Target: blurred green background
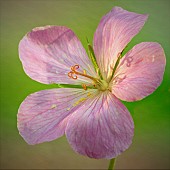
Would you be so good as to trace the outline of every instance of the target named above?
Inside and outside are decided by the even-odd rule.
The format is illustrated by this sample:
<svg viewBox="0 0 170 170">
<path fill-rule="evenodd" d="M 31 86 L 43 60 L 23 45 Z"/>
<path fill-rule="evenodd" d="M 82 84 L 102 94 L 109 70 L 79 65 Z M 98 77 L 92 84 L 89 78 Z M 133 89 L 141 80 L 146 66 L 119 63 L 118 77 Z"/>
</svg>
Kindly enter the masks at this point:
<svg viewBox="0 0 170 170">
<path fill-rule="evenodd" d="M 0 127 L 1 137 L 0 141 L 1 145 L 0 152 L 0 165 L 1 169 L 107 169 L 109 160 L 97 160 L 78 155 L 70 147 L 65 137 L 59 139 L 54 141 L 33 146 L 29 146 L 20 136 L 17 129 L 17 122 L 16 117 L 18 108 L 20 104 L 28 94 L 41 90 L 54 87 L 54 85 L 44 85 L 30 79 L 24 72 L 18 56 L 18 43 L 24 35 L 34 27 L 48 25 L 64 25 L 72 29 L 78 36 L 86 48 L 86 36 L 92 42 L 94 32 L 102 16 L 111 10 L 113 6 L 121 6 L 127 10 L 139 13 L 147 13 L 150 15 L 148 20 L 141 32 L 130 42 L 127 50 L 131 49 L 134 45 L 143 41 L 155 41 L 160 43 L 163 47 L 165 51 L 167 60 L 167 64 L 163 82 L 159 88 L 151 95 L 143 100 L 138 102 L 128 103 L 124 102 L 130 111 L 134 119 L 135 125 L 135 136 L 132 145 L 128 150 L 118 157 L 116 164 L 117 169 L 170 169 L 170 31 L 170 0 L 69 0 L 65 1 L 55 0 L 0 0 L 0 53 L 1 57 L 0 66 L 1 73 L 0 78 L 0 106 L 1 118 Z"/>
</svg>

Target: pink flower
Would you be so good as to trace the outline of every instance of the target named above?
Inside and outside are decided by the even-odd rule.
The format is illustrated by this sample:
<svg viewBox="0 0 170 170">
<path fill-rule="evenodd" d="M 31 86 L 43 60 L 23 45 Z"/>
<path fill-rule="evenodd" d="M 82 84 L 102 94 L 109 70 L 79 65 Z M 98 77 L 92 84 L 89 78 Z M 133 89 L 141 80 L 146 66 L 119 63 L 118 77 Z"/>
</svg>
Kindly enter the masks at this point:
<svg viewBox="0 0 170 170">
<path fill-rule="evenodd" d="M 125 56 L 121 57 L 122 52 L 130 41 L 142 28 L 148 16 L 126 11 L 119 7 L 114 7 L 111 12 L 104 16 L 101 20 L 94 35 L 93 45 L 95 57 L 94 57 L 92 48 L 89 44 L 89 58 L 81 43 L 72 30 L 63 26 L 48 26 L 36 28 L 27 34 L 21 41 L 19 45 L 19 54 L 24 70 L 28 76 L 37 81 L 44 84 L 59 83 L 76 85 L 75 88 L 59 88 L 37 92 L 30 95 L 22 102 L 18 112 L 18 128 L 21 135 L 27 143 L 31 145 L 53 140 L 58 138 L 65 134 L 70 144 L 75 151 L 83 155 L 94 158 L 112 158 L 117 156 L 127 149 L 131 145 L 134 132 L 134 124 L 131 116 L 128 110 L 119 100 L 130 101 L 135 101 L 140 100 L 152 93 L 160 84 L 162 80 L 166 61 L 163 49 L 160 44 L 153 42 L 143 42 L 133 47 Z"/>
</svg>

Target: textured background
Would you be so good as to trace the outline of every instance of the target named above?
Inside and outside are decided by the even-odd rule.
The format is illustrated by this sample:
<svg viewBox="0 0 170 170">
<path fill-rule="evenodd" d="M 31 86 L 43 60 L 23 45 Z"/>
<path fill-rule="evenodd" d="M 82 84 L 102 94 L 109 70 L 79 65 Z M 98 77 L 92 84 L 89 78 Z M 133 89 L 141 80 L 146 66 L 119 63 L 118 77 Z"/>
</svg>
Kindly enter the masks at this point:
<svg viewBox="0 0 170 170">
<path fill-rule="evenodd" d="M 128 10 L 140 13 L 146 13 L 150 14 L 149 19 L 142 30 L 130 43 L 127 50 L 131 49 L 136 44 L 143 41 L 157 41 L 162 45 L 165 51 L 167 60 L 167 64 L 163 82 L 159 88 L 151 95 L 143 100 L 138 102 L 129 103 L 125 103 L 134 118 L 135 124 L 135 135 L 132 146 L 118 158 L 116 164 L 116 169 L 169 169 L 170 167 L 170 105 L 170 19 L 170 0 L 109 0 L 69 0 L 65 1 L 53 0 L 0 0 L 0 48 L 0 53 L 1 57 L 0 68 L 1 72 L 0 81 L 1 88 L 0 101 L 1 120 L 0 124 L 1 128 L 1 146 L 0 165 L 1 169 L 37 169 L 87 169 L 105 169 L 108 165 L 108 160 L 96 160 L 87 158 L 74 153 L 68 144 L 66 138 L 64 137 L 54 141 L 33 146 L 26 144 L 19 134 L 16 125 L 16 116 L 19 105 L 28 94 L 44 89 L 56 87 L 53 85 L 43 85 L 32 80 L 24 73 L 23 69 L 18 57 L 18 43 L 24 35 L 34 27 L 48 25 L 64 25 L 70 27 L 78 36 L 86 48 L 86 40 L 86 36 L 92 42 L 93 34 L 99 22 L 101 17 L 111 10 L 113 6 L 120 6 Z"/>
</svg>

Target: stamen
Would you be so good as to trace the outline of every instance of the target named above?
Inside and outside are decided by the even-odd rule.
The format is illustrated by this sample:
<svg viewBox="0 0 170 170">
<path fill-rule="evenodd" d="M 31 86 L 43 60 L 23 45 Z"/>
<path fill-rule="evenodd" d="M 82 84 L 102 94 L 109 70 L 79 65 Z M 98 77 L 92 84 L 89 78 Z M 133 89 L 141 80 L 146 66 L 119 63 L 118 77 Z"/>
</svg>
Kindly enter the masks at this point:
<svg viewBox="0 0 170 170">
<path fill-rule="evenodd" d="M 83 89 L 86 90 L 87 90 L 87 86 L 84 84 L 82 84 Z"/>
<path fill-rule="evenodd" d="M 91 84 L 96 88 L 96 84 L 94 83 Z"/>
<path fill-rule="evenodd" d="M 86 75 L 87 74 L 85 69 L 84 71 L 83 69 L 83 73 Z"/>
</svg>

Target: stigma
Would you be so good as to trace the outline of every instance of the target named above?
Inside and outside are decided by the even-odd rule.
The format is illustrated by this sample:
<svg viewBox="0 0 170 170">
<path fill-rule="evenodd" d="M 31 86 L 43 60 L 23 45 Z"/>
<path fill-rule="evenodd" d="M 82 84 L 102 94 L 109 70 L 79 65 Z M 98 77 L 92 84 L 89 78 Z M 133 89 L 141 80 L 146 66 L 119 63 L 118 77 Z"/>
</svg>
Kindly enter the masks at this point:
<svg viewBox="0 0 170 170">
<path fill-rule="evenodd" d="M 95 83 L 97 80 L 98 79 L 91 76 L 87 75 L 86 70 L 83 70 L 83 73 L 77 71 L 78 68 L 79 70 L 79 65 L 77 64 L 71 67 L 71 71 L 68 73 L 68 77 L 72 78 L 73 79 L 77 79 L 78 77 L 78 75 L 88 78 L 94 81 Z"/>
<path fill-rule="evenodd" d="M 68 77 L 75 80 L 78 79 L 79 76 L 82 76 L 87 78 L 91 80 L 92 80 L 92 84 L 88 85 L 84 84 L 82 84 L 82 88 L 85 90 L 89 89 L 88 88 L 88 86 L 90 86 L 101 91 L 109 90 L 108 87 L 109 86 L 107 82 L 104 80 L 97 78 L 95 78 L 91 76 L 86 73 L 86 70 L 83 70 L 83 72 L 79 72 L 78 70 L 80 66 L 77 64 L 71 67 L 71 71 L 68 73 Z"/>
</svg>

